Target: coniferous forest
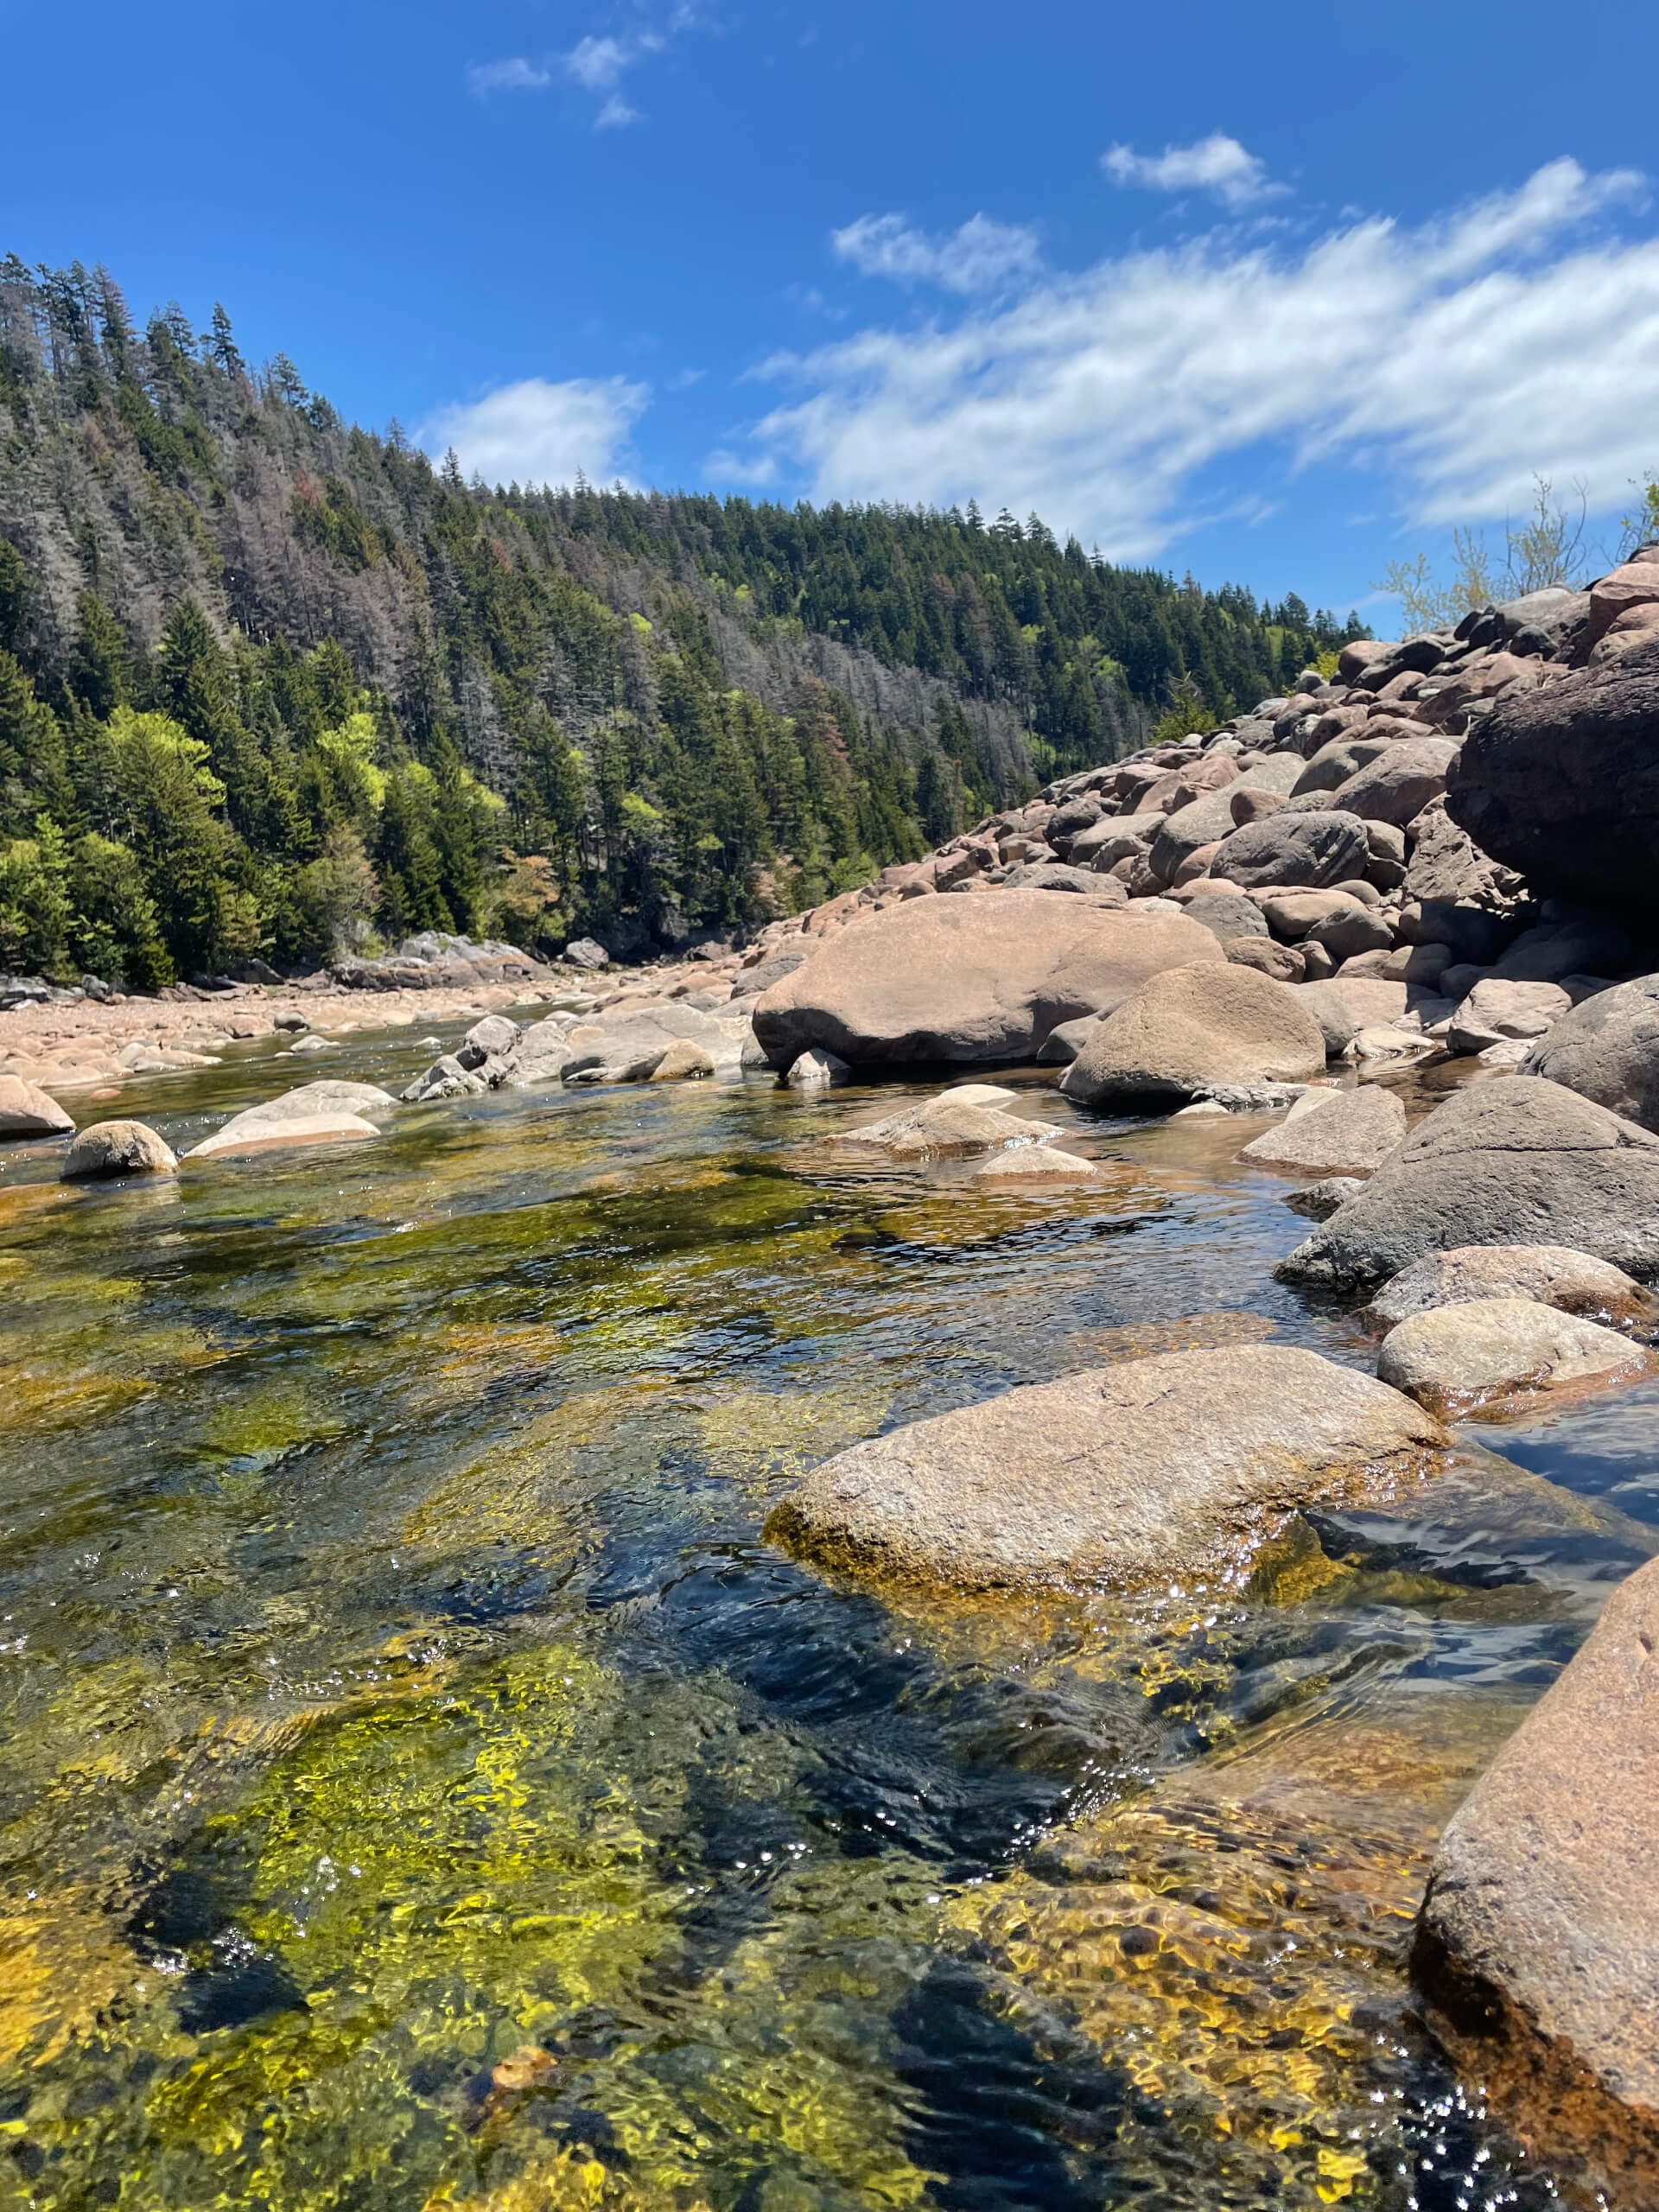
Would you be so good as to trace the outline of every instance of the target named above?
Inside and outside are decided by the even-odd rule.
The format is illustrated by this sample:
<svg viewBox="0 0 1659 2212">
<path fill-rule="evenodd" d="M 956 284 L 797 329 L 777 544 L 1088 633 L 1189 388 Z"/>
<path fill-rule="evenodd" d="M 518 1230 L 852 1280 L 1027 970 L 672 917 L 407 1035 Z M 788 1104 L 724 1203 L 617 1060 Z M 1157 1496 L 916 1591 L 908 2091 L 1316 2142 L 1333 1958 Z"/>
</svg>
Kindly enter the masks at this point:
<svg viewBox="0 0 1659 2212">
<path fill-rule="evenodd" d="M 1363 631 L 1322 611 L 1107 563 L 1032 518 L 876 507 L 791 507 L 702 496 L 467 483 L 451 455 L 436 466 L 400 431 L 347 425 L 284 355 L 252 367 L 222 307 L 202 333 L 175 306 L 139 325 L 105 270 L 30 269 L 13 255 L 0 264 L 0 971 L 98 976 L 141 989 L 259 959 L 296 968 L 434 928 L 499 936 L 544 954 L 587 932 L 627 957 L 796 911 L 937 843 L 1050 777 L 1228 715 Z"/>
</svg>

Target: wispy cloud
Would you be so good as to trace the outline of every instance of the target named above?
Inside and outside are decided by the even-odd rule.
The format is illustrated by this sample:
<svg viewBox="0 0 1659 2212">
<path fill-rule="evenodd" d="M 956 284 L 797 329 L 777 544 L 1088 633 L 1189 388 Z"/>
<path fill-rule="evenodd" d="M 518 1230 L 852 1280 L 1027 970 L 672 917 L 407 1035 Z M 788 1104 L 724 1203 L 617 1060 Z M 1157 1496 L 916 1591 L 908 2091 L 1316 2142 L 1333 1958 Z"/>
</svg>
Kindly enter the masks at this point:
<svg viewBox="0 0 1659 2212">
<path fill-rule="evenodd" d="M 1231 210 L 1284 194 L 1289 188 L 1269 181 L 1264 162 L 1230 136 L 1217 132 L 1187 146 L 1166 146 L 1160 156 L 1141 156 L 1125 144 L 1114 144 L 1102 157 L 1103 168 L 1119 185 L 1173 194 L 1198 191 L 1209 194 Z"/>
<path fill-rule="evenodd" d="M 692 0 L 677 0 L 666 11 L 652 8 L 650 17 L 626 32 L 587 34 L 571 48 L 536 58 L 515 57 L 471 66 L 466 73 L 469 89 L 481 99 L 500 92 L 545 91 L 559 82 L 573 85 L 598 99 L 593 126 L 597 131 L 625 127 L 643 119 L 642 111 L 625 97 L 620 88 L 630 72 L 666 51 L 678 35 L 707 26 Z"/>
<path fill-rule="evenodd" d="M 631 429 L 649 402 L 648 386 L 615 378 L 557 382 L 532 378 L 502 387 L 476 402 L 441 408 L 419 428 L 418 442 L 435 457 L 453 446 L 466 475 L 477 473 L 490 485 L 517 481 L 526 486 L 569 484 L 579 473 L 595 481 L 607 481 L 628 466 L 627 441 Z"/>
<path fill-rule="evenodd" d="M 1640 195 L 1641 180 L 1627 170 L 1594 175 L 1561 159 L 1521 185 L 1414 227 L 1375 216 L 1344 221 L 1294 247 L 1242 238 L 1231 224 L 1179 248 L 1130 252 L 1067 276 L 1037 271 L 1009 295 L 915 327 L 873 327 L 806 355 L 775 358 L 755 372 L 794 386 L 794 396 L 754 426 L 741 467 L 772 461 L 817 499 L 965 501 L 1035 510 L 1122 559 L 1152 558 L 1197 522 L 1209 468 L 1251 449 L 1273 451 L 1279 476 L 1320 461 L 1374 469 L 1397 512 L 1421 526 L 1497 518 L 1526 505 L 1533 473 L 1589 484 L 1592 503 L 1612 504 L 1656 460 L 1652 425 L 1659 413 L 1659 235 L 1623 235 L 1606 219 Z"/>
<path fill-rule="evenodd" d="M 554 80 L 550 70 L 523 57 L 513 57 L 468 67 L 466 75 L 468 86 L 476 98 L 486 99 L 497 92 L 546 89 Z"/>
<path fill-rule="evenodd" d="M 883 276 L 902 282 L 931 283 L 964 296 L 998 290 L 1014 279 L 1033 276 L 1041 264 L 1037 233 L 1023 226 L 1003 225 L 979 213 L 945 238 L 930 238 L 899 213 L 865 216 L 831 234 L 836 257 L 853 265 L 861 275 Z"/>
</svg>

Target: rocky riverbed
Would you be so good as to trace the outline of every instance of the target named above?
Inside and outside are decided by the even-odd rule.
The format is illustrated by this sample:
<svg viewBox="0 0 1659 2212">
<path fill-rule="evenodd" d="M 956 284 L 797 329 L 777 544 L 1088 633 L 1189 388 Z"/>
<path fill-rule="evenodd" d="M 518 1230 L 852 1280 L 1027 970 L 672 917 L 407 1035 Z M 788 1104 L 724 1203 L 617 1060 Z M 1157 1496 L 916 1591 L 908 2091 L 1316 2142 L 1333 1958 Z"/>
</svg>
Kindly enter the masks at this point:
<svg viewBox="0 0 1659 2212">
<path fill-rule="evenodd" d="M 6 1284 L 3 1657 L 13 1757 L 0 1817 L 0 2094 L 20 2201 L 386 2204 L 1008 2204 L 1644 2206 L 1658 2181 L 1649 1894 L 1659 1745 L 1648 1618 L 1659 1526 L 1657 911 L 1634 863 L 1659 728 L 1659 561 L 1641 556 L 1592 591 L 1483 611 L 1458 633 L 1351 649 L 1339 671 L 1160 754 L 1106 766 L 813 913 L 645 972 L 583 961 L 508 975 L 435 944 L 363 975 L 115 1005 L 35 995 L 0 1016 L 0 1278 Z M 1587 839 L 1616 903 L 1588 904 Z"/>
</svg>

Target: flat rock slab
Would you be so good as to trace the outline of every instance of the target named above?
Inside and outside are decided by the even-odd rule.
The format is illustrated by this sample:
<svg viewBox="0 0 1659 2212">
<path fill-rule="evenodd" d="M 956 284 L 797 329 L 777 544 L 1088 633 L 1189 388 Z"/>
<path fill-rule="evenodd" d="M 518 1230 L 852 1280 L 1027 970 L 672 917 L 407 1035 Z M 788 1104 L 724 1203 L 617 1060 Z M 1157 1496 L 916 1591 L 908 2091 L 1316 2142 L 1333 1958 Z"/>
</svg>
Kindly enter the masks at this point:
<svg viewBox="0 0 1659 2212">
<path fill-rule="evenodd" d="M 1319 1176 L 1365 1176 L 1374 1172 L 1408 1134 L 1404 1105 L 1395 1094 L 1372 1084 L 1351 1090 L 1312 1090 L 1296 1102 L 1284 1122 L 1244 1146 L 1239 1156 L 1242 1160 Z"/>
<path fill-rule="evenodd" d="M 1531 2146 L 1546 2155 L 1576 2154 L 1617 2183 L 1611 2201 L 1632 2207 L 1659 2202 L 1659 1563 L 1649 1564 L 1615 1590 L 1588 1641 L 1501 1751 L 1443 1834 L 1420 1918 L 1411 1965 L 1434 2028 L 1464 2069 L 1479 2079 Z"/>
<path fill-rule="evenodd" d="M 771 1517 L 767 1535 L 797 1554 L 903 1580 L 970 1589 L 1139 1584 L 1243 1572 L 1260 1545 L 1295 1509 L 1319 1498 L 1377 1493 L 1425 1470 L 1446 1438 L 1438 1421 L 1388 1387 L 1298 1348 L 1238 1344 L 1131 1361 L 1027 1388 L 862 1442 L 823 1464 Z"/>
<path fill-rule="evenodd" d="M 1452 1095 L 1409 1135 L 1365 1186 L 1274 1269 L 1281 1280 L 1335 1287 L 1368 1287 L 1391 1278 L 1426 1254 L 1478 1244 L 1557 1243 L 1611 1262 L 1642 1281 L 1659 1274 L 1659 1137 L 1554 1084 L 1524 1075 L 1471 1085 Z"/>
<path fill-rule="evenodd" d="M 1323 1030 L 1293 988 L 1248 968 L 1224 961 L 1169 970 L 1145 984 L 1100 1024 L 1066 1071 L 1060 1088 L 1067 1096 L 1093 1105 L 1180 1103 L 1219 1086 L 1306 1080 L 1323 1073 L 1326 1059 Z"/>
<path fill-rule="evenodd" d="M 1384 1339 L 1378 1356 L 1378 1378 L 1444 1416 L 1500 1408 L 1535 1395 L 1633 1378 L 1653 1365 L 1650 1356 L 1621 1333 L 1531 1300 L 1494 1297 L 1433 1308 L 1402 1320 Z"/>
<path fill-rule="evenodd" d="M 188 1160 L 249 1156 L 270 1150 L 362 1141 L 378 1137 L 382 1134 L 371 1122 L 356 1115 L 336 1113 L 270 1121 L 248 1120 L 240 1116 L 191 1149 L 184 1157 Z"/>
<path fill-rule="evenodd" d="M 1654 1327 L 1659 1321 L 1659 1300 L 1620 1269 L 1586 1254 L 1555 1245 L 1497 1245 L 1461 1248 L 1423 1255 L 1384 1285 L 1366 1312 L 1372 1325 L 1391 1329 L 1414 1314 L 1473 1300 L 1527 1299 L 1607 1326 Z"/>
<path fill-rule="evenodd" d="M 148 1126 L 131 1120 L 115 1120 L 91 1125 L 80 1132 L 70 1147 L 59 1174 L 61 1180 L 94 1179 L 137 1174 L 172 1174 L 177 1172 L 178 1160 L 165 1141 Z"/>
<path fill-rule="evenodd" d="M 1192 961 L 1224 964 L 1220 946 L 1209 931 L 1177 912 L 1146 913 L 1035 891 L 1002 890 L 982 897 L 946 896 L 912 900 L 850 924 L 759 1000 L 753 1014 L 754 1033 L 776 1064 L 786 1065 L 801 1052 L 818 1046 L 856 1065 L 1029 1060 L 1058 1024 L 1114 1007 L 1151 976 Z"/>
</svg>

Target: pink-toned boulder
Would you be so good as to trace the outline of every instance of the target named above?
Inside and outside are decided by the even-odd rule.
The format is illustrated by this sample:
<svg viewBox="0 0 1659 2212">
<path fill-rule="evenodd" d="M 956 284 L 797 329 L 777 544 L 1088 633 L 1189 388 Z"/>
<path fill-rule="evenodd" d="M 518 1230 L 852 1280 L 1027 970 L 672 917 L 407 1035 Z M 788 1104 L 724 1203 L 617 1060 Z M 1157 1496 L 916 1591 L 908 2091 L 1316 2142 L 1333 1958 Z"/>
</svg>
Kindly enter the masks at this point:
<svg viewBox="0 0 1659 2212">
<path fill-rule="evenodd" d="M 1086 899 L 1022 889 L 994 890 L 982 899 L 949 897 L 907 902 L 856 920 L 760 999 L 753 1016 L 756 1036 L 775 1065 L 786 1065 L 800 1052 L 817 1045 L 858 1065 L 1029 1061 L 1058 1024 L 1112 1009 L 1151 976 L 1194 962 L 1224 965 L 1221 947 L 1211 931 L 1173 912 L 1144 915 Z"/>
<path fill-rule="evenodd" d="M 29 1138 L 55 1136 L 73 1133 L 74 1122 L 53 1097 L 35 1084 L 16 1076 L 0 1076 L 0 1138 Z"/>
</svg>

